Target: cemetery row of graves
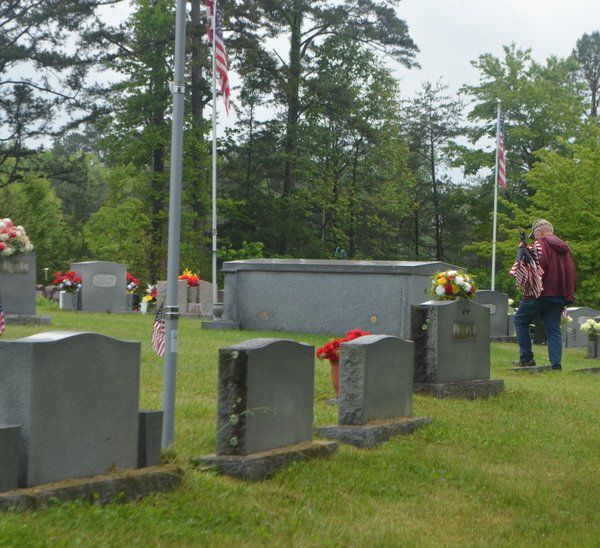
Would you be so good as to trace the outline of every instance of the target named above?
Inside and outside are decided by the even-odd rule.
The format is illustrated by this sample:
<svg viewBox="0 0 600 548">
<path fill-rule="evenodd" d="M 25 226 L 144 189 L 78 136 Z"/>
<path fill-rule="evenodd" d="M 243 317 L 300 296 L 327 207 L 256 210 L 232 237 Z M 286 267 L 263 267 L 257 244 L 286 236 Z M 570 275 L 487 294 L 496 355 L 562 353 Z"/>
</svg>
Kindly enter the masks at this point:
<svg viewBox="0 0 600 548">
<path fill-rule="evenodd" d="M 514 342 L 511 308 L 506 294 L 478 289 L 469 274 L 447 263 L 432 262 L 259 259 L 224 263 L 225 286 L 219 314 L 201 314 L 211 307 L 212 287 L 202 287 L 187 271 L 177 285 L 177 306 L 188 315 L 188 335 L 193 343 L 213 339 L 214 345 L 200 363 L 190 356 L 190 343 L 182 339 L 179 394 L 202 384 L 202 406 L 190 405 L 189 395 L 177 405 L 179 441 L 171 448 L 164 441 L 160 359 L 149 353 L 149 339 L 160 321 L 130 299 L 133 280 L 127 274 L 127 265 L 103 261 L 76 262 L 60 280 L 59 304 L 51 304 L 46 287 L 36 287 L 36 255 L 29 245 L 0 259 L 1 323 L 5 333 L 0 341 L 0 508 L 11 511 L 49 508 L 57 501 L 79 500 L 103 503 L 141 500 L 155 492 L 186 492 L 192 475 L 217 473 L 250 482 L 276 479 L 280 470 L 297 470 L 294 465 L 322 470 L 322 462 L 344 458 L 344 447 L 355 447 L 363 456 L 384 446 L 411 447 L 413 437 L 425 443 L 444 421 L 443 409 L 427 401 L 440 399 L 457 412 L 478 401 L 480 414 L 515 397 L 506 391 L 507 378 L 545 372 L 548 366 L 510 368 L 510 358 L 492 368 L 492 341 Z M 574 386 L 594 387 L 597 377 L 599 310 L 572 306 L 563 327 L 566 350 L 580 353 Z M 328 362 L 332 385 L 323 390 L 323 368 L 315 367 L 315 358 Z M 24 231 L 9 226 L 11 238 L 25 244 Z M 165 281 L 156 288 L 157 309 L 165 298 Z M 208 442 L 196 444 L 188 438 L 190 430 Z M 322 344 L 332 333 L 347 334 Z"/>
</svg>

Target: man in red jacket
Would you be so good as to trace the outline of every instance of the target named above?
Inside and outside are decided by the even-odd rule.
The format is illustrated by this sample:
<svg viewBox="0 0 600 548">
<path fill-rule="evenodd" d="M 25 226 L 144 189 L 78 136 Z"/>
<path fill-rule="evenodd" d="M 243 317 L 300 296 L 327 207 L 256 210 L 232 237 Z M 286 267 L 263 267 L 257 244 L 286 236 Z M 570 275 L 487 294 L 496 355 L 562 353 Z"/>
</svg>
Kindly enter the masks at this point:
<svg viewBox="0 0 600 548">
<path fill-rule="evenodd" d="M 542 276 L 543 288 L 539 298 L 525 297 L 521 300 L 519 307 L 514 317 L 514 323 L 520 350 L 519 366 L 534 366 L 535 362 L 529 328 L 530 323 L 539 315 L 543 320 L 547 338 L 548 353 L 552 369 L 561 371 L 562 347 L 561 316 L 564 306 L 573 302 L 576 285 L 576 272 L 571 250 L 567 243 L 555 236 L 552 224 L 544 219 L 538 219 L 533 223 L 531 237 L 535 237 L 535 244 L 540 256 L 540 265 L 544 272 Z"/>
</svg>

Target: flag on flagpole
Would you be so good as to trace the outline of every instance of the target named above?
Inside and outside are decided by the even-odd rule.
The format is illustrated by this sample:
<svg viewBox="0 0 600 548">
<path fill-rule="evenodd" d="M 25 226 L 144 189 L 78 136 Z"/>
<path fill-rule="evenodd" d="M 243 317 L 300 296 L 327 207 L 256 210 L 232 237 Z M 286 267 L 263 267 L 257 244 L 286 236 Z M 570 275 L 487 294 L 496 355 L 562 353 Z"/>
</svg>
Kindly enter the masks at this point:
<svg viewBox="0 0 600 548">
<path fill-rule="evenodd" d="M 216 30 L 215 35 L 215 60 L 216 68 L 221 84 L 221 90 L 224 100 L 227 113 L 229 113 L 230 103 L 230 90 L 228 74 L 228 59 L 222 31 L 222 13 L 217 4 L 216 15 L 214 14 L 215 8 L 215 4 L 214 0 L 206 0 L 205 2 L 207 13 L 207 32 L 211 45 L 213 40 L 213 19 L 215 23 Z"/>
<path fill-rule="evenodd" d="M 165 327 L 163 314 L 164 308 L 164 300 L 157 309 L 153 326 L 152 339 L 152 346 L 154 353 L 161 357 L 164 357 L 165 347 Z"/>
<path fill-rule="evenodd" d="M 0 334 L 1 336 L 5 329 L 5 317 L 1 302 L 0 303 Z"/>
<path fill-rule="evenodd" d="M 498 184 L 504 188 L 507 188 L 506 171 L 506 153 L 504 139 L 504 113 L 500 112 L 498 124 L 497 147 L 498 167 L 497 165 L 498 173 Z"/>
</svg>

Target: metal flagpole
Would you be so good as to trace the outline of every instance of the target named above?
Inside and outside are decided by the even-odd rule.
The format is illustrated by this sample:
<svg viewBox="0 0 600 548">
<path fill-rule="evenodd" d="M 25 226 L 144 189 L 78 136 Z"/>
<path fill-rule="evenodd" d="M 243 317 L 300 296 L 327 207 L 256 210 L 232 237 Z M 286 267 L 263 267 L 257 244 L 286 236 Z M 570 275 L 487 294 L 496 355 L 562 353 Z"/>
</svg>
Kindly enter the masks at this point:
<svg viewBox="0 0 600 548">
<path fill-rule="evenodd" d="M 497 122 L 496 145 L 495 175 L 494 194 L 493 230 L 492 251 L 492 261 L 491 284 L 491 291 L 495 290 L 496 253 L 497 227 L 497 212 L 498 190 L 498 170 L 499 148 L 499 137 L 500 121 L 501 103 L 500 99 L 497 99 Z"/>
<path fill-rule="evenodd" d="M 174 80 L 171 85 L 173 100 L 170 175 L 169 215 L 167 281 L 167 294 L 165 310 L 165 343 L 163 398 L 163 414 L 162 447 L 166 448 L 174 442 L 176 373 L 177 355 L 178 323 L 179 312 L 177 304 L 178 291 L 181 191 L 184 111 L 184 81 L 185 47 L 186 0 L 177 0 L 176 11 Z"/>
<path fill-rule="evenodd" d="M 218 302 L 217 267 L 217 107 L 216 78 L 216 26 L 217 0 L 214 0 L 213 9 L 211 16 L 212 40 L 212 259 L 213 307 L 213 319 L 215 319 L 214 311 L 217 306 Z"/>
</svg>

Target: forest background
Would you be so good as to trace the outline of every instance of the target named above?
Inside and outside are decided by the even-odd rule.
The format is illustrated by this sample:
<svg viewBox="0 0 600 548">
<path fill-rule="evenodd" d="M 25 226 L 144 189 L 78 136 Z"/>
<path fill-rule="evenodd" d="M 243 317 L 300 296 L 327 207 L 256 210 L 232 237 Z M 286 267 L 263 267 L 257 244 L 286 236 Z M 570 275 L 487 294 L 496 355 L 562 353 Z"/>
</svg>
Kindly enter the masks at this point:
<svg viewBox="0 0 600 548">
<path fill-rule="evenodd" d="M 349 259 L 440 260 L 465 267 L 476 276 L 480 288 L 490 287 L 490 271 L 497 98 L 505 111 L 508 189 L 500 191 L 496 288 L 515 295 L 514 284 L 506 272 L 514 260 L 519 227 L 528 227 L 536 217 L 548 218 L 573 250 L 579 273 L 577 304 L 600 307 L 600 250 L 600 131 L 596 117 L 600 74 L 600 32 L 583 33 L 568 56 L 535 61 L 531 51 L 509 43 L 501 55 L 483 54 L 471 62 L 479 74 L 479 83 L 466 85 L 455 95 L 442 80 L 425 83 L 413 97 L 405 97 L 387 62 L 391 59 L 409 69 L 415 69 L 418 50 L 396 0 L 225 0 L 221 1 L 231 70 L 238 74 L 240 85 L 232 94 L 238 121 L 219 139 L 219 260 L 261 257 L 334 258 L 342 248 Z M 127 263 L 131 273 L 149 284 L 166 276 L 171 98 L 175 8 L 173 0 L 137 0 L 127 21 L 113 26 L 100 16 L 101 8 L 124 0 L 4 0 L 0 10 L 0 215 L 26 227 L 38 254 L 38 279 L 43 280 L 42 269 L 63 270 L 74 260 L 109 260 Z M 211 73 L 203 1 L 191 0 L 188 5 L 186 108 L 184 146 L 181 264 L 210 279 L 211 211 Z M 273 40 L 285 41 L 287 54 L 283 57 L 270 46 Z M 97 75 L 111 73 L 109 82 Z"/>
</svg>

